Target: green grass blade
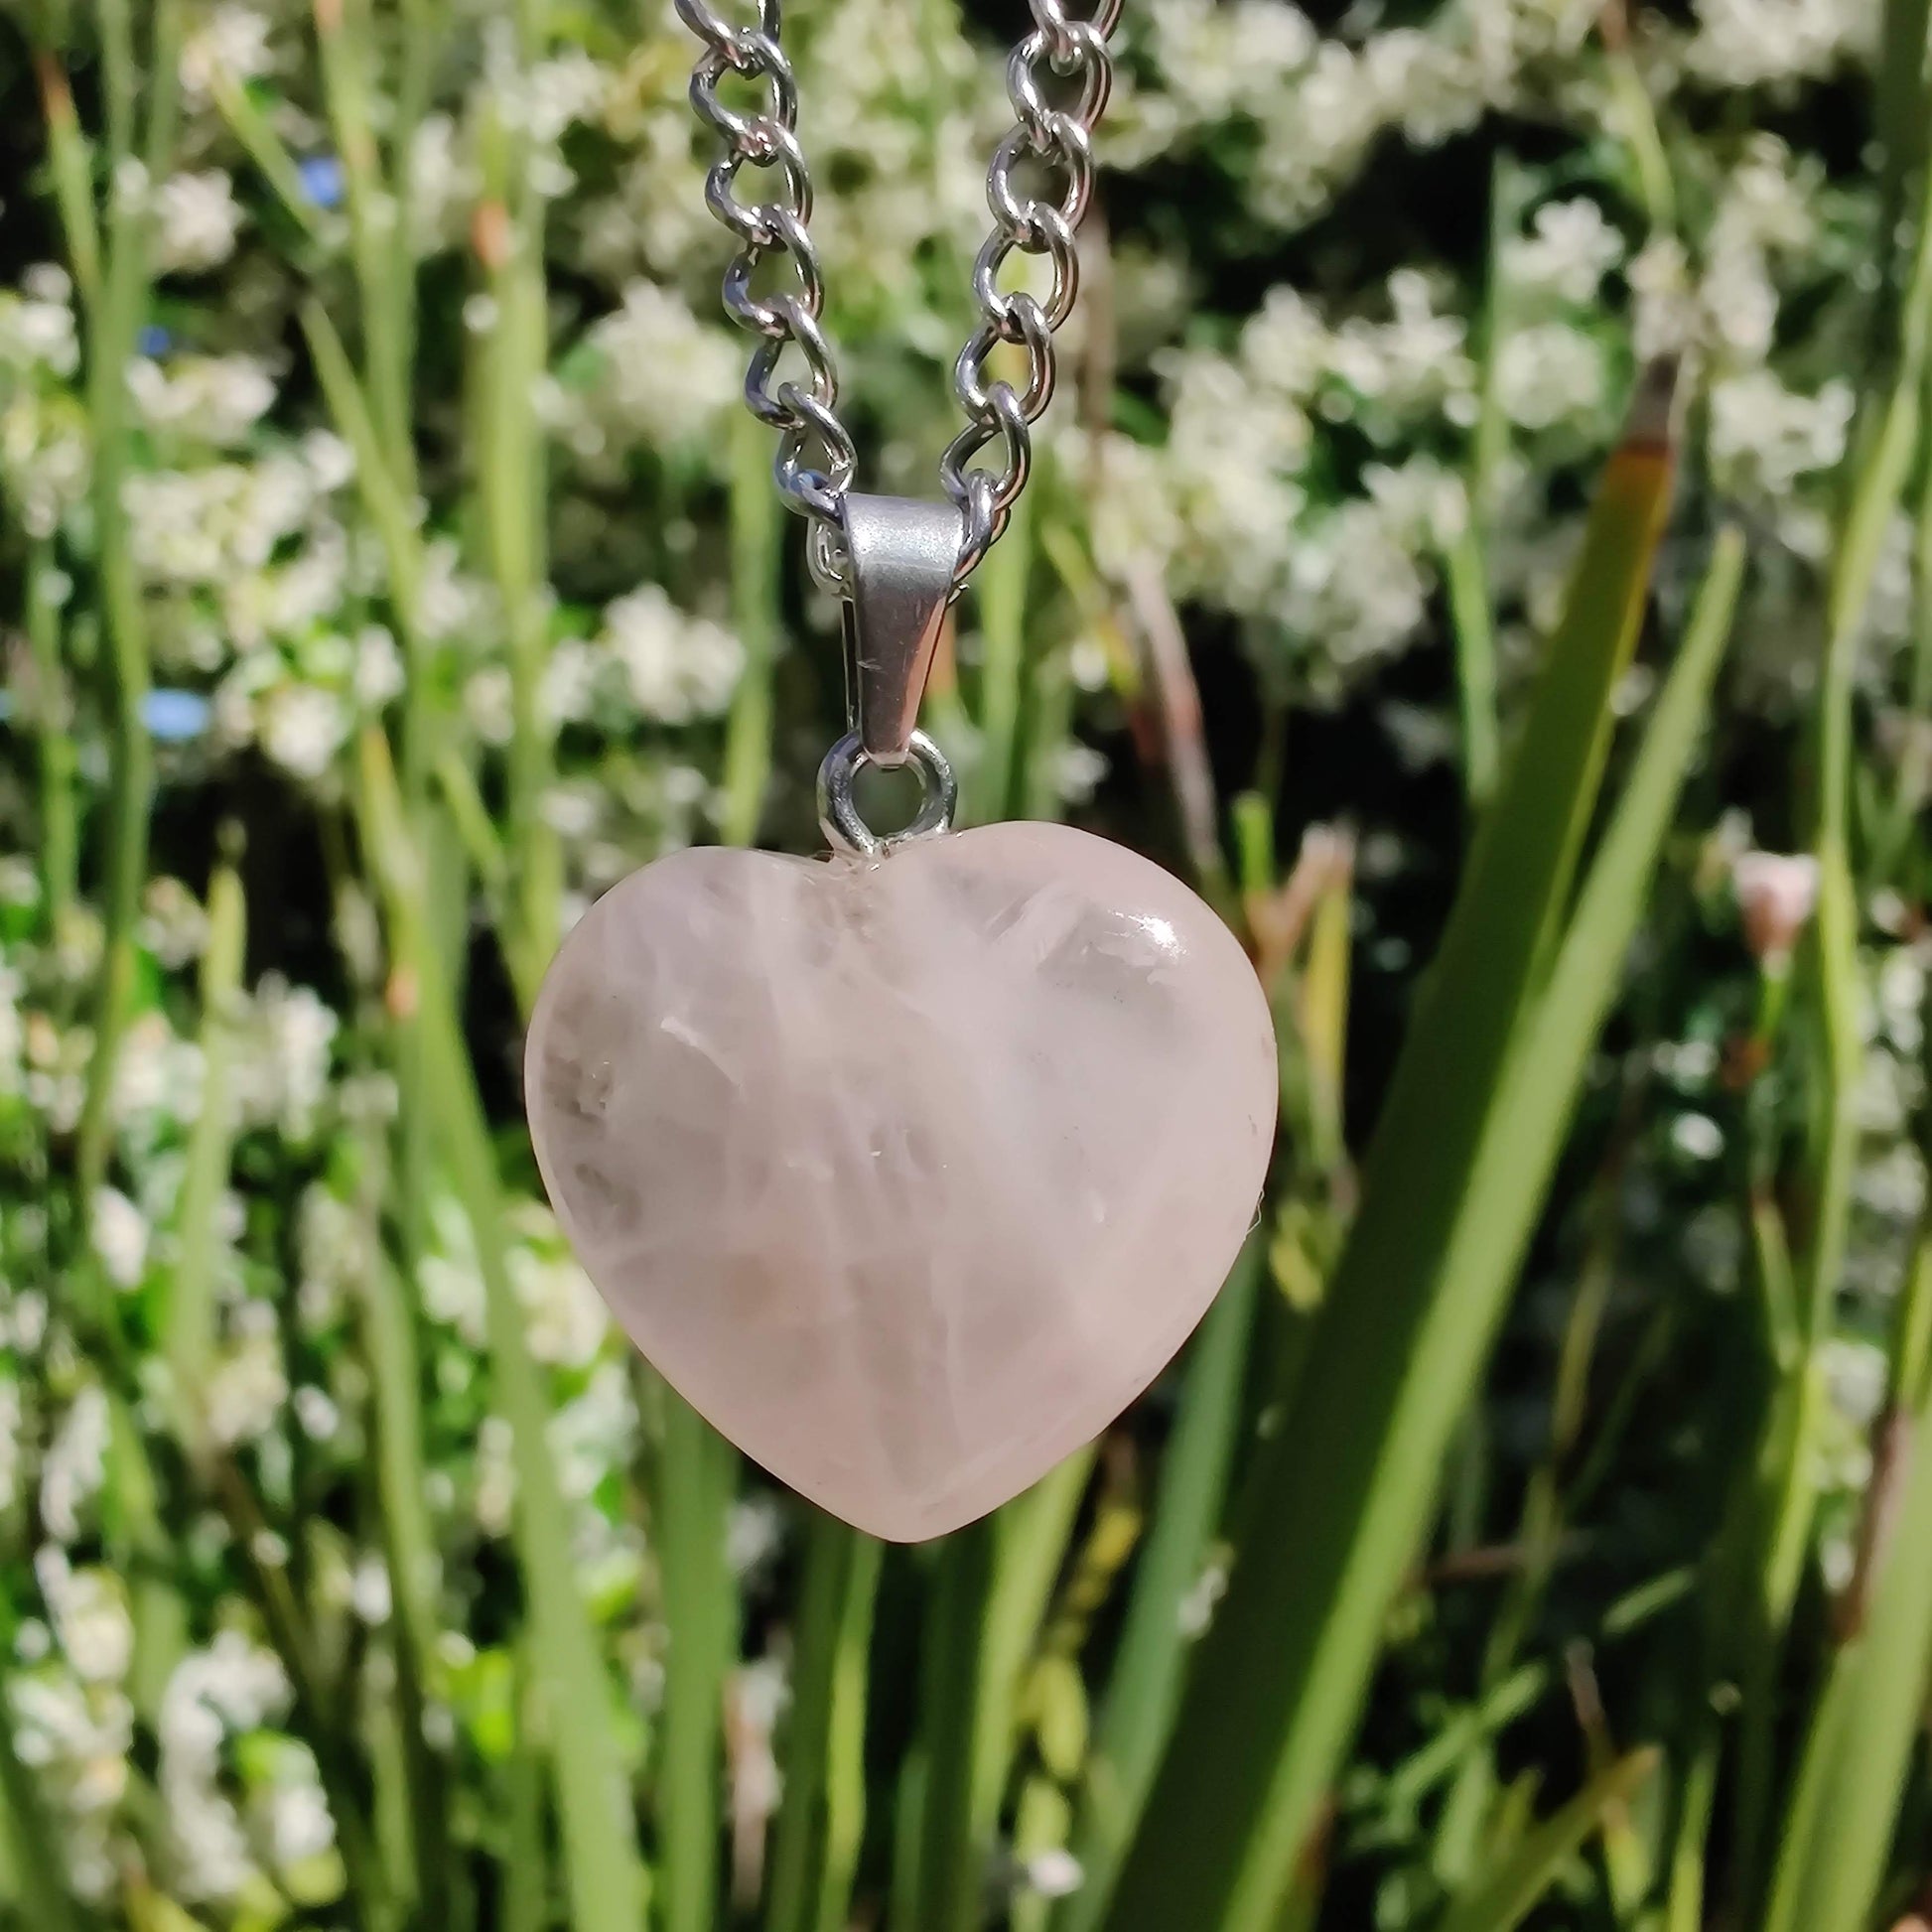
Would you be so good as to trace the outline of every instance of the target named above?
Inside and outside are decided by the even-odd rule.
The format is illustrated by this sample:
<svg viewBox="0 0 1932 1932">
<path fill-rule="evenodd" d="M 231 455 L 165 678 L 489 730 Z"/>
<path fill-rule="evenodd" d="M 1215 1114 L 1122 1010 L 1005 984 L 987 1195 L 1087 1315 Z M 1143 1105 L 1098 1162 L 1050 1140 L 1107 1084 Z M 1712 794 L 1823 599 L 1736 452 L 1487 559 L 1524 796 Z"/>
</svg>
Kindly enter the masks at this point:
<svg viewBox="0 0 1932 1932">
<path fill-rule="evenodd" d="M 611 1711 L 611 1691 L 588 1611 L 576 1585 L 568 1518 L 546 1435 L 549 1406 L 524 1334 L 522 1311 L 507 1271 L 498 1178 L 488 1126 L 441 961 L 427 937 L 422 870 L 411 845 L 384 739 L 370 731 L 362 739 L 360 806 L 371 866 L 380 881 L 398 962 L 414 974 L 426 1090 L 435 1097 L 439 1133 L 457 1189 L 471 1220 L 486 1297 L 488 1342 L 498 1404 L 510 1426 L 517 1494 L 513 1528 L 530 1620 L 531 1671 L 556 1744 L 552 1757 L 572 1932 L 637 1932 L 644 1904 L 643 1870 L 635 1846 L 627 1784 Z"/>
<path fill-rule="evenodd" d="M 1600 756 L 1601 721 L 1583 700 L 1604 706 L 1635 621 L 1649 545 L 1630 524 L 1656 532 L 1666 466 L 1655 456 L 1610 477 L 1561 644 L 1585 662 L 1554 661 L 1545 682 L 1583 688 L 1542 697 L 1483 835 L 1371 1157 L 1362 1212 L 1330 1291 L 1297 1407 L 1260 1464 L 1267 1530 L 1245 1548 L 1195 1673 L 1107 1924 L 1112 1932 L 1176 1926 L 1257 1932 L 1270 1924 L 1350 1734 L 1372 1666 L 1382 1617 L 1414 1554 L 1451 1434 L 1480 1366 L 1540 1204 L 1587 1054 L 1611 998 L 1719 660 L 1742 572 L 1742 542 L 1727 532 L 1542 996 L 1518 1023 L 1549 913 L 1542 899 L 1567 877 L 1582 760 Z M 1321 1481 L 1307 1480 L 1309 1445 L 1320 1445 Z M 1492 871 L 1498 848 L 1520 855 L 1512 874 Z M 1513 824 L 1518 812 L 1541 814 L 1542 832 Z"/>
<path fill-rule="evenodd" d="M 733 619 L 745 652 L 745 666 L 733 699 L 727 727 L 723 773 L 725 803 L 720 820 L 720 834 L 726 844 L 748 846 L 756 842 L 770 772 L 773 714 L 772 681 L 781 646 L 779 591 L 783 536 L 778 502 L 772 486 L 768 430 L 748 413 L 739 414 L 731 432 L 731 547 Z"/>
<path fill-rule="evenodd" d="M 737 1611 L 727 1550 L 727 1516 L 736 1477 L 737 1453 L 669 1386 L 662 1386 L 663 1430 L 657 1493 L 658 1552 L 668 1643 L 666 1684 L 655 1791 L 660 1856 L 659 1924 L 668 1932 L 712 1932 L 718 1909 L 722 1725 L 726 1674 L 736 1653 Z"/>
<path fill-rule="evenodd" d="M 373 1252 L 363 1276 L 361 1319 L 363 1349 L 370 1375 L 375 1488 L 395 1614 L 391 1625 L 403 1761 L 407 1776 L 418 1909 L 427 1928 L 444 1924 L 448 1825 L 445 1769 L 424 1732 L 428 1662 L 439 1632 L 440 1563 L 427 1503 L 428 1472 L 423 1447 L 420 1359 L 413 1317 L 401 1284 L 386 1257 Z"/>
<path fill-rule="evenodd" d="M 1162 1463 L 1152 1520 L 1135 1572 L 1126 1616 L 1096 1732 L 1070 1849 L 1085 1873 L 1080 1887 L 1061 1903 L 1053 1932 L 1092 1932 L 1108 1902 L 1123 1852 L 1136 1825 L 1173 1717 L 1193 1639 L 1182 1628 L 1182 1602 L 1199 1581 L 1220 1522 L 1266 1243 L 1258 1233 L 1246 1244 L 1192 1347 L 1178 1417 Z"/>
<path fill-rule="evenodd" d="M 1601 1770 L 1573 1800 L 1521 1840 L 1503 1863 L 1449 1911 L 1437 1932 L 1514 1932 L 1578 1852 L 1631 1798 L 1656 1768 L 1659 1753 L 1647 1747 L 1632 1752 Z"/>
<path fill-rule="evenodd" d="M 207 904 L 208 926 L 200 973 L 202 1016 L 200 1042 L 204 1068 L 200 1108 L 190 1140 L 180 1204 L 178 1257 L 161 1339 L 179 1419 L 189 1449 L 200 1450 L 204 1383 L 214 1348 L 216 1268 L 220 1247 L 218 1209 L 229 1177 L 235 1121 L 233 1095 L 234 1008 L 241 984 L 245 935 L 245 899 L 234 864 L 223 861 L 210 879 Z"/>
<path fill-rule="evenodd" d="M 980 759 L 972 786 L 971 823 L 1002 819 L 1013 807 L 1026 658 L 1027 588 L 1034 556 L 1033 503 L 1037 492 L 1026 492 L 1015 502 L 1006 534 L 988 554 L 980 573 L 980 605 L 984 653 L 979 684 Z"/>
<path fill-rule="evenodd" d="M 782 1804 L 775 1827 L 769 1899 L 764 1921 L 768 1932 L 837 1932 L 844 1922 L 864 1821 L 865 1801 L 863 1754 L 868 1649 L 882 1551 L 877 1541 L 826 1515 L 814 1513 L 810 1531 L 793 1675 L 792 1702 L 784 1742 Z"/>
<path fill-rule="evenodd" d="M 998 1568 L 986 1625 L 987 1672 L 980 1725 L 993 1746 L 992 1760 L 983 1766 L 979 1808 L 989 1819 L 999 1801 L 1014 1731 L 1018 1689 L 1040 1632 L 1055 1582 L 1065 1563 L 1077 1513 L 1093 1466 L 1094 1447 L 1078 1449 L 998 1514 Z"/>
<path fill-rule="evenodd" d="M 923 1825 L 919 1855 L 919 1932 L 965 1932 L 977 1925 L 1000 1805 L 1011 1770 L 1021 1678 L 1037 1639 L 1092 1465 L 1092 1448 L 1076 1452 L 991 1520 L 963 1531 L 942 1547 L 929 1619 L 921 1744 L 926 1764 Z"/>
<path fill-rule="evenodd" d="M 1924 1452 L 1932 1411 L 1924 1408 L 1908 1422 L 1894 1420 L 1908 1462 L 1885 1479 L 1899 1483 L 1886 1555 L 1862 1635 L 1836 1653 L 1810 1725 L 1784 1827 L 1764 1932 L 1864 1932 L 1880 1887 L 1919 1730 L 1932 1651 L 1932 1456 Z"/>
<path fill-rule="evenodd" d="M 1928 0 L 1884 0 L 1881 14 L 1874 116 L 1880 152 L 1880 235 L 1892 236 L 1903 211 L 1906 183 L 1919 175 L 1924 163 L 1927 101 L 1925 77 L 1929 17 Z"/>
<path fill-rule="evenodd" d="M 1469 520 L 1444 552 L 1444 565 L 1456 661 L 1464 791 L 1471 808 L 1479 808 L 1493 788 L 1499 754 L 1496 694 L 1496 648 L 1485 558 L 1471 505 Z"/>
<path fill-rule="evenodd" d="M 948 1538 L 939 1551 L 931 1604 L 926 1617 L 921 1703 L 921 1822 L 917 1854 L 917 1913 L 895 1921 L 895 1932 L 971 1932 L 978 1920 L 987 1845 L 974 1839 L 974 1793 L 979 1780 L 974 1751 L 982 1743 L 977 1719 L 987 1672 L 985 1626 L 992 1594 L 997 1545 L 996 1523 L 982 1520 Z"/>
<path fill-rule="evenodd" d="M 1894 1323 L 1892 1401 L 1878 1426 L 1857 1566 L 1836 1617 L 1839 1638 L 1811 1716 L 1785 1816 L 1763 1932 L 1862 1932 L 1870 1922 L 1910 1775 L 1932 1670 L 1932 1382 L 1926 1375 L 1923 1332 L 1932 1302 L 1932 1238 L 1923 1225 Z"/>
</svg>

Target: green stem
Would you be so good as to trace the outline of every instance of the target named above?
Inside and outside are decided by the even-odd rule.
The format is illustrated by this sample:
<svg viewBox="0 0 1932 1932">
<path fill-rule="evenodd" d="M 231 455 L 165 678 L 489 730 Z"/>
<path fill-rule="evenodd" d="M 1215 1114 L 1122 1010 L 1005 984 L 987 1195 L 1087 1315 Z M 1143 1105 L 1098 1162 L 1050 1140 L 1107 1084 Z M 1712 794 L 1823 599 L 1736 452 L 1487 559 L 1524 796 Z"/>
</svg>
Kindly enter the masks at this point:
<svg viewBox="0 0 1932 1932">
<path fill-rule="evenodd" d="M 136 971 L 136 922 L 147 867 L 153 759 L 144 715 L 150 680 L 148 634 L 123 500 L 129 438 L 125 373 L 147 302 L 149 217 L 145 197 L 122 193 L 111 174 L 103 302 L 90 318 L 86 390 L 93 446 L 92 497 L 99 590 L 108 648 L 104 655 L 105 708 L 110 720 L 110 799 L 103 954 L 94 1015 L 94 1046 L 77 1133 L 78 1208 L 82 1226 L 106 1173 L 113 1138 L 112 1093 L 120 1043 L 129 1021 Z M 172 147 L 180 0 L 161 0 L 155 11 L 155 59 L 147 150 L 149 178 L 157 174 Z M 116 111 L 111 143 L 117 174 L 131 138 L 131 110 Z M 114 74 L 123 52 L 110 45 L 110 100 L 123 84 Z M 103 28 L 115 33 L 115 6 L 107 8 Z"/>
<path fill-rule="evenodd" d="M 60 614 L 51 591 L 56 572 L 52 542 L 35 540 L 26 565 L 26 628 L 35 676 L 34 706 L 40 768 L 40 851 L 46 929 L 58 938 L 67 928 L 76 898 L 78 864 L 77 753 L 72 733 L 71 704 L 62 655 Z"/>
<path fill-rule="evenodd" d="M 485 1289 L 488 1344 L 496 1400 L 510 1427 L 517 1495 L 513 1532 L 528 1607 L 535 1688 L 557 1747 L 551 1752 L 572 1932 L 636 1932 L 644 1909 L 645 1877 L 632 1834 L 627 1778 L 613 1720 L 610 1688 L 588 1608 L 578 1588 L 566 1504 L 545 1433 L 550 1404 L 524 1332 L 524 1316 L 509 1271 L 496 1158 L 470 1054 L 455 1010 L 447 967 L 431 936 L 426 880 L 382 735 L 370 730 L 361 740 L 358 807 L 365 849 L 383 893 L 396 968 L 414 990 L 422 1092 L 414 1098 L 429 1120 L 468 1216 Z"/>
<path fill-rule="evenodd" d="M 731 439 L 731 546 L 733 615 L 745 655 L 745 668 L 734 697 L 727 728 L 723 774 L 725 804 L 721 829 L 725 843 L 749 847 L 756 842 L 771 763 L 772 680 L 780 643 L 779 624 L 780 515 L 772 487 L 767 432 L 746 412 L 736 414 Z"/>
<path fill-rule="evenodd" d="M 1007 531 L 985 560 L 980 570 L 980 605 L 983 653 L 979 684 L 980 761 L 975 775 L 973 819 L 981 822 L 1002 819 L 1014 808 L 1022 695 L 1025 678 L 1027 594 L 1034 553 L 1034 504 L 1038 486 L 1017 499 Z"/>
<path fill-rule="evenodd" d="M 674 1391 L 664 1385 L 662 1453 L 659 1476 L 659 1554 L 668 1644 L 668 1661 L 656 1794 L 661 1850 L 661 1932 L 713 1932 L 717 1913 L 721 1721 L 726 1673 L 736 1645 L 737 1614 L 726 1547 L 727 1515 L 736 1475 L 736 1453 Z"/>
<path fill-rule="evenodd" d="M 181 1194 L 179 1258 L 163 1330 L 163 1347 L 184 1440 L 192 1452 L 199 1453 L 203 1441 L 206 1380 L 214 1349 L 217 1267 L 220 1253 L 219 1206 L 229 1176 L 235 1121 L 232 1088 L 234 1065 L 234 1017 L 242 980 L 246 914 L 242 888 L 232 855 L 216 868 L 207 895 L 208 929 L 201 967 L 203 1084 Z"/>
<path fill-rule="evenodd" d="M 982 1775 L 975 1751 L 986 1744 L 977 1721 L 987 1664 L 986 1613 L 992 1596 L 997 1542 L 995 1523 L 989 1519 L 962 1529 L 940 1546 L 932 1604 L 926 1619 L 921 1714 L 924 1767 L 923 1822 L 918 1857 L 919 1910 L 902 1932 L 972 1932 L 978 1922 L 989 1845 L 980 1841 L 974 1830 L 976 1788 Z"/>
<path fill-rule="evenodd" d="M 828 1516 L 814 1513 L 809 1535 L 798 1629 L 791 1712 L 785 1733 L 782 1806 L 776 1822 L 765 1932 L 837 1932 L 845 1924 L 865 1817 L 864 1737 L 868 1646 L 883 1548 L 877 1541 Z"/>
</svg>

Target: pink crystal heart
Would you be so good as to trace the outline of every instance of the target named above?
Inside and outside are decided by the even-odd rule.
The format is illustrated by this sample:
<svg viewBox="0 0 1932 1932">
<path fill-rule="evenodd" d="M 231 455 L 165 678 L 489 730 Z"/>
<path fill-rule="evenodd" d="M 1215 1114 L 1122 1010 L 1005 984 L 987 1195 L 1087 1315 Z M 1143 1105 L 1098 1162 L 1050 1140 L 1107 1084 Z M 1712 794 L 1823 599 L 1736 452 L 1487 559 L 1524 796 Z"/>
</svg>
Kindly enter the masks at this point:
<svg viewBox="0 0 1932 1932">
<path fill-rule="evenodd" d="M 879 1536 L 908 1542 L 944 1533 L 1000 1505 L 1101 1430 L 1169 1361 L 1212 1300 L 1253 1219 L 1273 1137 L 1278 1075 L 1269 1008 L 1241 947 L 1209 908 L 1169 874 L 1123 848 L 1059 825 L 1004 824 L 907 844 L 882 859 L 819 862 L 728 849 L 689 849 L 633 874 L 601 898 L 567 939 L 540 993 L 526 1044 L 527 1103 L 537 1158 L 553 1203 L 585 1266 L 636 1345 L 694 1407 L 753 1457 L 824 1508 Z"/>
</svg>

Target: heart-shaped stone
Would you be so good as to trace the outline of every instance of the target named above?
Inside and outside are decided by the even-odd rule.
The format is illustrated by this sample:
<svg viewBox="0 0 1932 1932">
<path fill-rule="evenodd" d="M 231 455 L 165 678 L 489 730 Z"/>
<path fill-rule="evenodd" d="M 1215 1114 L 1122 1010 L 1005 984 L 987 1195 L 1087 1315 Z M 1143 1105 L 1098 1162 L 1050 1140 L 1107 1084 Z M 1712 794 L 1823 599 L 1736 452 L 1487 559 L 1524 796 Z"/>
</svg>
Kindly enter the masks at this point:
<svg viewBox="0 0 1932 1932">
<path fill-rule="evenodd" d="M 526 1045 L 527 1103 L 537 1158 L 553 1203 L 586 1268 L 640 1350 L 697 1410 L 752 1456 L 819 1505 L 875 1535 L 912 1542 L 958 1527 L 1009 1499 L 1097 1433 L 1152 1380 L 1199 1320 L 1251 1226 L 1272 1143 L 1278 1077 L 1269 1008 L 1243 950 L 1210 908 L 1164 871 L 1121 847 L 1059 825 L 1004 824 L 907 844 L 879 859 L 820 862 L 721 848 L 685 850 L 632 875 L 603 897 L 568 937 L 541 990 Z"/>
</svg>

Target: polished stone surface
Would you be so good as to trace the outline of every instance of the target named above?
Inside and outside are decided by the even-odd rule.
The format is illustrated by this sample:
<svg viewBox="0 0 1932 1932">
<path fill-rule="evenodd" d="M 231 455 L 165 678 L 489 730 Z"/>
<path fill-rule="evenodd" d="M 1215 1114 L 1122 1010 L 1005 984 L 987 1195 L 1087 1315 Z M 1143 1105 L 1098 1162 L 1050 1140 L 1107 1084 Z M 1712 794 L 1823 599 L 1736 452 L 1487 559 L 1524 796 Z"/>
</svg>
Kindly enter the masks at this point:
<svg viewBox="0 0 1932 1932">
<path fill-rule="evenodd" d="M 1211 910 L 1169 874 L 1123 848 L 1059 825 L 1010 823 L 922 841 L 878 860 L 817 862 L 719 848 L 683 851 L 630 876 L 598 902 L 568 938 L 541 992 L 526 1042 L 526 1092 L 537 1157 L 553 1203 L 589 1272 L 641 1351 L 700 1412 L 758 1461 L 826 1509 L 881 1537 L 916 1541 L 961 1525 L 1010 1498 L 1102 1429 L 1169 1361 L 1210 1303 L 1253 1220 L 1274 1132 L 1278 1074 L 1268 1006 L 1241 947 Z"/>
</svg>

